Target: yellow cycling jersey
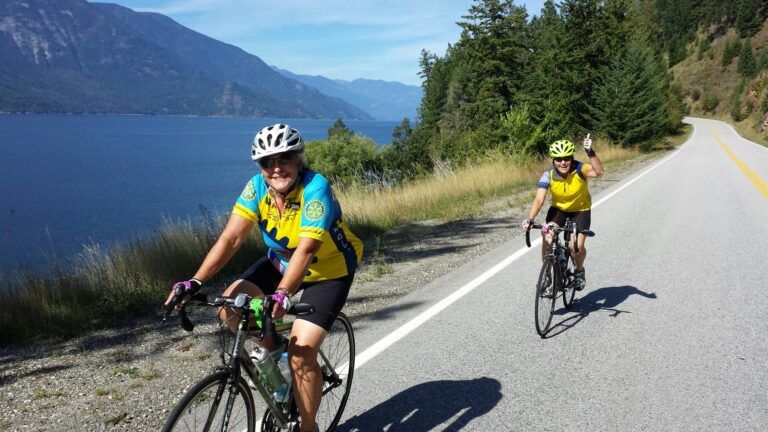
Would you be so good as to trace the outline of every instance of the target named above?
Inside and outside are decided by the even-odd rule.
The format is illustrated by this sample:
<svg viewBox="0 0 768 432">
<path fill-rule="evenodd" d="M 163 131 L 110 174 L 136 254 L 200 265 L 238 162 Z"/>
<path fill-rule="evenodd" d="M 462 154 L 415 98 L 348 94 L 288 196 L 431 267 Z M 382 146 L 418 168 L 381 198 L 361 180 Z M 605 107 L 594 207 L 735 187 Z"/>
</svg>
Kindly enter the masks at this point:
<svg viewBox="0 0 768 432">
<path fill-rule="evenodd" d="M 565 212 L 575 212 L 589 210 L 591 207 L 591 196 L 588 188 L 587 177 L 583 174 L 584 170 L 592 166 L 574 160 L 572 163 L 572 169 L 565 177 L 561 176 L 554 167 L 546 171 L 539 180 L 538 188 L 548 189 L 551 193 L 551 205 Z"/>
<path fill-rule="evenodd" d="M 350 230 L 342 218 L 341 209 L 327 180 L 316 172 L 304 168 L 292 190 L 285 197 L 285 209 L 281 217 L 272 197 L 273 192 L 266 183 L 262 174 L 256 175 L 247 183 L 232 212 L 258 224 L 265 244 L 269 247 L 268 256 L 275 266 L 284 274 L 290 260 L 291 255 L 298 245 L 300 237 L 312 238 L 321 241 L 322 245 L 310 264 L 304 282 L 312 282 L 339 278 L 354 273 L 362 257 L 363 244 Z"/>
</svg>

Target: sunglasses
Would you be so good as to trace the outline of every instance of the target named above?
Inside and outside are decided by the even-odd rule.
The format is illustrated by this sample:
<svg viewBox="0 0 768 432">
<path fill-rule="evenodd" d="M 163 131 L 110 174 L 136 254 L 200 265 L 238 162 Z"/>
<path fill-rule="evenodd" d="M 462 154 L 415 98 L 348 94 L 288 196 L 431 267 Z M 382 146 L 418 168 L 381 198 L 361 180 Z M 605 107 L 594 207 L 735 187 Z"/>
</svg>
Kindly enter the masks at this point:
<svg viewBox="0 0 768 432">
<path fill-rule="evenodd" d="M 285 153 L 287 154 L 282 154 L 271 157 L 265 157 L 259 160 L 259 165 L 264 169 L 270 169 L 275 167 L 278 165 L 285 166 L 293 162 L 295 158 L 293 153 Z"/>
<path fill-rule="evenodd" d="M 569 161 L 573 160 L 573 157 L 569 157 L 571 156 L 567 157 L 557 157 L 553 158 L 555 162 L 558 162 Z"/>
</svg>

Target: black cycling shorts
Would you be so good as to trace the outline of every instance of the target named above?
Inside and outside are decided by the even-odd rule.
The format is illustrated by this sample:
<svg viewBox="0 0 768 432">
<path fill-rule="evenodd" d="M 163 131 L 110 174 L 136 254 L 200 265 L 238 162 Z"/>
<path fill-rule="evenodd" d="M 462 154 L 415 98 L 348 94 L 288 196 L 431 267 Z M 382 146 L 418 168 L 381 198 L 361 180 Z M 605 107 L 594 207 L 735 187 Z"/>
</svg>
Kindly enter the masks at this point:
<svg viewBox="0 0 768 432">
<path fill-rule="evenodd" d="M 552 222 L 556 223 L 558 226 L 563 227 L 565 223 L 566 219 L 570 218 L 577 226 L 578 230 L 582 231 L 589 230 L 591 223 L 591 210 L 588 210 L 576 212 L 565 212 L 553 206 L 551 206 L 548 211 L 546 217 L 546 223 Z"/>
<path fill-rule="evenodd" d="M 341 278 L 316 282 L 303 282 L 299 288 L 302 292 L 299 302 L 314 305 L 314 312 L 297 318 L 311 322 L 329 330 L 334 320 L 345 304 L 355 274 L 351 274 Z M 274 293 L 283 276 L 266 256 L 256 262 L 239 277 L 253 283 L 259 287 L 266 296 Z"/>
</svg>

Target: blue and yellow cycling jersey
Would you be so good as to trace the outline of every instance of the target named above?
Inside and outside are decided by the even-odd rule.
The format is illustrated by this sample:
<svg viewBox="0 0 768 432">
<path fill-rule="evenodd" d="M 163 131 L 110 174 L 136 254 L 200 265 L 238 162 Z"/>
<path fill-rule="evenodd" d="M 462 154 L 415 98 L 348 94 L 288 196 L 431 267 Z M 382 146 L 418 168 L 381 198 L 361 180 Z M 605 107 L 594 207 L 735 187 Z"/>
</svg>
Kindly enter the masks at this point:
<svg viewBox="0 0 768 432">
<path fill-rule="evenodd" d="M 551 205 L 565 212 L 573 212 L 589 210 L 591 207 L 591 196 L 589 192 L 586 176 L 583 173 L 585 169 L 591 166 L 574 160 L 571 164 L 571 171 L 564 177 L 560 175 L 554 167 L 546 171 L 541 177 L 538 184 L 538 188 L 547 189 L 551 192 Z"/>
<path fill-rule="evenodd" d="M 349 229 L 342 219 L 341 208 L 332 191 L 330 184 L 322 175 L 308 169 L 304 169 L 293 188 L 285 197 L 285 210 L 281 216 L 273 200 L 273 192 L 266 183 L 262 174 L 256 175 L 247 183 L 232 212 L 258 224 L 265 244 L 269 249 L 268 255 L 278 269 L 284 273 L 293 252 L 298 245 L 299 239 L 305 237 L 321 241 L 322 245 L 310 264 L 304 282 L 312 282 L 339 278 L 354 273 L 362 257 L 363 244 Z"/>
</svg>

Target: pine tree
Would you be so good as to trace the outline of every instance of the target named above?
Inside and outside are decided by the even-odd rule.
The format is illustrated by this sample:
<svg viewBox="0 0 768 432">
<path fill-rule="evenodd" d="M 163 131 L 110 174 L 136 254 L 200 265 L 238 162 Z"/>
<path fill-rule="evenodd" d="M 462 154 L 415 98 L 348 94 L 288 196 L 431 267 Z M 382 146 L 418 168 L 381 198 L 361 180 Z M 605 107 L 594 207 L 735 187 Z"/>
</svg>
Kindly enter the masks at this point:
<svg viewBox="0 0 768 432">
<path fill-rule="evenodd" d="M 762 25 L 763 19 L 759 11 L 761 4 L 761 0 L 738 0 L 736 4 L 736 26 L 739 32 L 740 36 L 744 38 L 754 36 L 760 29 Z"/>
<path fill-rule="evenodd" d="M 506 112 L 519 89 L 525 73 L 529 44 L 527 37 L 527 13 L 524 8 L 515 6 L 513 0 L 475 0 L 464 20 L 458 23 L 463 29 L 462 37 L 457 46 L 463 51 L 466 83 L 464 98 L 467 102 L 463 108 L 467 116 L 481 123 L 496 122 L 500 115 Z"/>
<path fill-rule="evenodd" d="M 635 37 L 630 42 L 625 52 L 616 56 L 608 67 L 604 68 L 601 83 L 597 89 L 596 105 L 590 107 L 590 112 L 596 126 L 596 131 L 627 147 L 638 146 L 643 149 L 649 149 L 665 135 L 669 127 L 665 103 L 666 75 L 655 58 L 651 49 L 643 37 Z"/>
<path fill-rule="evenodd" d="M 511 111 L 525 108 L 532 119 L 541 126 L 541 133 L 537 135 L 534 144 L 525 147 L 534 153 L 545 153 L 550 143 L 570 134 L 576 123 L 574 105 L 577 98 L 569 92 L 572 78 L 570 69 L 566 65 L 566 57 L 564 20 L 559 15 L 553 0 L 546 0 L 539 15 L 531 21 L 532 49 L 530 72 L 525 76 L 524 89 L 518 96 L 516 106 Z M 507 137 L 509 142 L 514 137 Z"/>
<path fill-rule="evenodd" d="M 739 56 L 738 71 L 742 76 L 750 78 L 754 77 L 757 74 L 758 70 L 757 62 L 751 46 L 748 40 L 742 44 Z"/>
<path fill-rule="evenodd" d="M 696 27 L 696 18 L 694 15 L 693 0 L 656 0 L 658 11 L 659 25 L 662 38 L 661 40 L 662 44 L 667 50 L 670 65 L 674 65 L 686 57 L 686 45 L 688 41 L 692 40 L 695 35 Z"/>
<path fill-rule="evenodd" d="M 348 128 L 342 119 L 338 118 L 334 123 L 328 130 L 328 140 L 334 139 L 338 140 L 342 142 L 347 142 L 351 141 L 354 132 Z"/>
<path fill-rule="evenodd" d="M 583 131 L 593 129 L 592 119 L 588 115 L 588 107 L 594 104 L 593 93 L 599 72 L 610 60 L 609 54 L 610 48 L 606 43 L 606 38 L 602 35 L 605 18 L 605 13 L 599 0 L 564 0 L 560 7 L 564 22 L 561 66 L 565 80 L 568 84 L 564 89 L 565 93 L 569 95 L 572 101 L 569 107 L 572 111 L 575 119 L 575 128 Z"/>
</svg>

